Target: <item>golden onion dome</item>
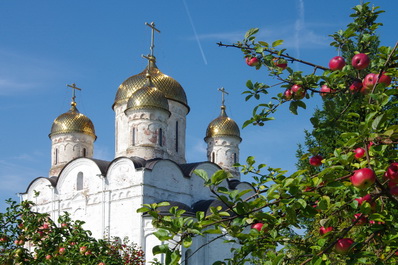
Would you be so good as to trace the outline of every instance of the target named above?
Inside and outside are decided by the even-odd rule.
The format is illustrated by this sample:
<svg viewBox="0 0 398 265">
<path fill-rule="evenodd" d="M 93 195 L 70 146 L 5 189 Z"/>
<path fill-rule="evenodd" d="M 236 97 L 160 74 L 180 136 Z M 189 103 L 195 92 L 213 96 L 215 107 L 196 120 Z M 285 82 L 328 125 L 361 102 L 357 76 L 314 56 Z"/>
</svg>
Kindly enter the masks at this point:
<svg viewBox="0 0 398 265">
<path fill-rule="evenodd" d="M 52 125 L 51 132 L 49 135 L 50 138 L 55 135 L 59 134 L 70 133 L 83 133 L 91 136 L 96 138 L 94 126 L 91 120 L 86 116 L 80 113 L 76 107 L 76 103 L 72 101 L 70 110 L 66 113 L 62 114 L 55 119 Z"/>
<path fill-rule="evenodd" d="M 231 136 L 238 137 L 240 140 L 240 131 L 238 126 L 235 121 L 228 117 L 225 110 L 225 106 L 223 104 L 221 107 L 221 112 L 220 116 L 213 120 L 207 127 L 205 140 L 212 137 L 219 136 Z"/>
<path fill-rule="evenodd" d="M 135 110 L 143 108 L 156 108 L 165 110 L 169 113 L 169 107 L 168 102 L 163 92 L 153 85 L 151 81 L 151 77 L 148 76 L 148 84 L 137 90 L 132 94 L 128 101 L 127 105 L 126 110 Z"/>
<path fill-rule="evenodd" d="M 154 86 L 161 90 L 164 94 L 167 99 L 173 100 L 179 102 L 188 107 L 187 98 L 184 90 L 180 84 L 176 80 L 169 76 L 161 72 L 157 67 L 155 63 L 155 57 L 150 56 L 149 62 L 149 66 L 140 73 L 136 75 L 130 77 L 121 84 L 118 88 L 113 106 L 128 101 L 128 100 L 134 92 L 146 85 L 146 74 L 150 68 L 149 74 L 151 75 Z"/>
</svg>

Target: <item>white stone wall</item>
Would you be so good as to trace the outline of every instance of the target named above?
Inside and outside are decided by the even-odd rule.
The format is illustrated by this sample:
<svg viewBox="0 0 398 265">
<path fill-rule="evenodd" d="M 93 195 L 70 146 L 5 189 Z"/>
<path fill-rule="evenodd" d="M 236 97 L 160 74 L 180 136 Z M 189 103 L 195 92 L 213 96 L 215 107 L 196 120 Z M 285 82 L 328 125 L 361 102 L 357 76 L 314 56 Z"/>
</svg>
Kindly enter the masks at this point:
<svg viewBox="0 0 398 265">
<path fill-rule="evenodd" d="M 83 133 L 69 133 L 67 134 L 57 134 L 51 137 L 52 144 L 51 151 L 51 163 L 50 176 L 58 176 L 63 166 L 72 160 L 78 157 L 92 157 L 94 150 L 94 144 L 95 139 L 94 137 Z"/>
<path fill-rule="evenodd" d="M 240 138 L 231 136 L 215 136 L 207 139 L 207 154 L 208 160 L 217 164 L 222 168 L 232 173 L 236 178 L 240 178 L 239 170 L 232 165 L 239 162 L 239 148 Z"/>
<path fill-rule="evenodd" d="M 127 157 L 135 156 L 143 158 L 147 160 L 155 158 L 165 158 L 167 139 L 167 129 L 166 123 L 169 116 L 169 112 L 159 109 L 143 109 L 139 110 L 131 110 L 125 111 L 128 117 L 129 137 L 129 146 L 126 152 Z"/>
<path fill-rule="evenodd" d="M 146 168 L 135 168 L 134 163 L 128 158 L 122 157 L 114 160 L 108 166 L 105 177 L 94 160 L 86 158 L 80 158 L 73 161 L 64 168 L 54 188 L 48 178 L 39 178 L 32 182 L 23 198 L 25 200 L 31 200 L 37 204 L 34 210 L 49 213 L 53 220 L 57 220 L 60 215 L 65 211 L 71 214 L 72 219 L 86 221 L 84 228 L 90 230 L 95 238 L 110 238 L 116 236 L 121 238 L 128 237 L 130 241 L 137 243 L 146 252 L 148 262 L 153 259 L 152 248 L 160 243 L 153 234 L 155 230 L 152 226 L 150 217 L 137 213 L 137 209 L 145 203 L 150 203 L 166 201 L 176 201 L 181 202 L 189 206 L 200 200 L 215 199 L 209 189 L 203 186 L 203 180 L 194 174 L 190 176 L 185 176 L 177 164 L 169 160 L 155 160 L 148 164 Z M 211 245 L 200 250 L 191 260 L 191 264 L 211 264 L 220 257 L 220 251 L 213 251 L 213 248 L 218 248 L 218 243 L 212 243 Z M 220 168 L 216 165 L 206 162 L 198 165 L 197 169 L 206 170 L 210 176 Z M 194 239 L 193 251 L 204 243 L 206 239 L 198 237 Z M 164 260 L 163 256 L 158 256 L 158 260 Z M 79 176 L 84 180 L 79 184 Z M 36 196 L 34 191 L 40 191 Z M 227 186 L 226 181 L 222 185 Z"/>
<path fill-rule="evenodd" d="M 126 152 L 129 145 L 129 138 L 128 119 L 124 112 L 126 108 L 127 103 L 122 103 L 124 104 L 119 104 L 114 106 L 115 116 L 115 158 L 117 157 L 126 156 Z"/>
<path fill-rule="evenodd" d="M 171 115 L 168 120 L 167 125 L 168 128 L 167 133 L 167 148 L 168 158 L 180 164 L 186 163 L 185 153 L 186 139 L 186 117 L 188 112 L 188 108 L 184 105 L 178 102 L 172 100 L 168 100 L 169 105 L 169 109 L 171 113 Z M 176 124 L 178 121 L 178 132 L 176 132 Z M 178 147 L 176 151 L 176 141 L 178 141 Z M 176 138 L 178 134 L 178 140 Z"/>
</svg>

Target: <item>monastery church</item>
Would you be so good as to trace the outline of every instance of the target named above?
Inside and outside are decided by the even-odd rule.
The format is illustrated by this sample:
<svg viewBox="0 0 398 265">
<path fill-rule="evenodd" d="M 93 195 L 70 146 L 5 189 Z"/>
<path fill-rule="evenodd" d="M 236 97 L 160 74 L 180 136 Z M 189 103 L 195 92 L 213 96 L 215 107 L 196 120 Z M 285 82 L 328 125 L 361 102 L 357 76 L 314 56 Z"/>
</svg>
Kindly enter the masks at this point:
<svg viewBox="0 0 398 265">
<path fill-rule="evenodd" d="M 220 168 L 231 172 L 234 177 L 223 184 L 230 189 L 247 189 L 251 187 L 248 183 L 240 182 L 239 171 L 232 166 L 239 160 L 240 131 L 237 124 L 227 116 L 224 100 L 225 89 L 220 89 L 223 95 L 220 115 L 208 124 L 207 130 L 203 129 L 204 139 L 207 144 L 207 160 L 203 162 L 187 162 L 185 158 L 186 120 L 190 109 L 184 89 L 176 80 L 160 71 L 153 52 L 154 42 L 155 25 L 146 23 L 151 29 L 152 36 L 151 47 L 151 54 L 145 57 L 149 62 L 142 72 L 127 78 L 117 89 L 113 106 L 115 114 L 115 158 L 111 161 L 95 159 L 94 144 L 96 137 L 95 126 L 89 118 L 78 111 L 75 95 L 76 84 L 70 85 L 73 95 L 70 109 L 56 118 L 53 122 L 49 136 L 51 143 L 51 166 L 48 177 L 39 177 L 33 180 L 22 195 L 22 199 L 32 201 L 36 204 L 32 210 L 49 214 L 54 221 L 65 212 L 71 213 L 72 219 L 85 221 L 84 228 L 90 230 L 94 237 L 109 239 L 116 236 L 122 238 L 127 237 L 130 241 L 138 244 L 144 250 L 148 263 L 153 259 L 152 248 L 160 243 L 154 235 L 150 217 L 136 212 L 142 205 L 167 201 L 173 206 L 186 210 L 186 215 L 195 216 L 196 211 L 207 212 L 210 207 L 220 205 L 208 188 L 204 187 L 202 178 L 194 174 L 194 170 L 199 169 L 205 170 L 210 176 Z M 200 247 L 198 252 L 186 261 L 185 264 L 207 265 L 231 255 L 228 248 L 221 246 L 223 238 L 201 247 L 215 237 L 208 235 L 204 237 L 195 237 L 190 250 L 182 249 L 183 260 Z M 167 206 L 162 210 L 167 214 Z M 164 257 L 156 256 L 160 261 Z"/>
</svg>

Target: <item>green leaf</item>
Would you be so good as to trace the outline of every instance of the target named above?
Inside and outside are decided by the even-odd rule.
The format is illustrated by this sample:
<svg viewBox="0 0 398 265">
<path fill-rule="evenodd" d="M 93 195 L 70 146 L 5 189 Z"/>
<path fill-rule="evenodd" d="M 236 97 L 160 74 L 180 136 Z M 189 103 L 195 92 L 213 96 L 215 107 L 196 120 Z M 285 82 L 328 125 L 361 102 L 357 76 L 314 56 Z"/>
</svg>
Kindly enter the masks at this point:
<svg viewBox="0 0 398 265">
<path fill-rule="evenodd" d="M 200 177 L 206 182 L 210 181 L 209 180 L 208 175 L 206 171 L 201 169 L 196 169 L 198 170 L 194 170 L 194 174 L 198 175 Z"/>
<path fill-rule="evenodd" d="M 302 101 L 298 100 L 300 101 L 296 101 L 297 106 L 302 108 L 305 109 L 306 109 L 306 104 Z"/>
<path fill-rule="evenodd" d="M 183 247 L 188 248 L 192 245 L 192 237 L 188 236 L 184 238 L 183 243 Z"/>
<path fill-rule="evenodd" d="M 163 245 L 158 245 L 154 247 L 153 247 L 152 251 L 153 255 L 156 255 L 166 253 L 169 251 L 169 247 L 168 244 L 161 244 Z"/>
<path fill-rule="evenodd" d="M 282 44 L 283 44 L 283 40 L 277 40 L 272 43 L 272 47 L 276 47 Z"/>
<path fill-rule="evenodd" d="M 139 213 L 145 213 L 151 210 L 146 207 L 140 207 L 142 208 L 138 208 L 136 212 Z"/>
<path fill-rule="evenodd" d="M 169 205 L 171 204 L 168 202 L 160 202 L 162 203 L 158 203 L 157 206 L 158 207 L 170 206 Z"/>
<path fill-rule="evenodd" d="M 217 171 L 212 175 L 211 180 L 211 184 L 216 185 L 218 185 L 223 181 L 228 178 L 228 173 L 223 170 L 219 170 Z"/>
<path fill-rule="evenodd" d="M 257 33 L 259 30 L 258 28 L 253 28 L 249 30 L 248 30 L 245 35 L 244 38 L 246 39 Z"/>
<path fill-rule="evenodd" d="M 158 229 L 157 231 L 153 233 L 160 241 L 165 241 L 171 239 L 172 237 L 170 236 L 168 231 L 164 229 Z"/>
<path fill-rule="evenodd" d="M 298 114 L 297 112 L 298 104 L 297 106 L 297 101 L 292 101 L 290 104 L 289 108 L 290 112 L 296 115 Z"/>
<path fill-rule="evenodd" d="M 378 116 L 373 120 L 372 124 L 372 128 L 373 130 L 377 130 L 379 128 L 380 122 L 381 124 L 384 119 L 385 115 L 383 114 L 382 114 Z"/>
<path fill-rule="evenodd" d="M 253 84 L 251 80 L 248 80 L 246 83 L 246 87 L 252 90 L 254 88 Z"/>
</svg>

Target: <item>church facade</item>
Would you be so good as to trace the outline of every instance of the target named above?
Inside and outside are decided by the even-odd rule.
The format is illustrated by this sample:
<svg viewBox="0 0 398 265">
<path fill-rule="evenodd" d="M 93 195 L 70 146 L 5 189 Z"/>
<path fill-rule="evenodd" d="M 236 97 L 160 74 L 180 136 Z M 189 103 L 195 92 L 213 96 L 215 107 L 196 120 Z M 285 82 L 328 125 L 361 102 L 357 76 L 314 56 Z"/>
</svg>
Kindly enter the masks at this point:
<svg viewBox="0 0 398 265">
<path fill-rule="evenodd" d="M 157 203 L 166 201 L 185 210 L 187 215 L 194 215 L 196 211 L 204 211 L 219 203 L 209 189 L 203 186 L 203 180 L 193 172 L 197 169 L 204 169 L 210 177 L 216 171 L 222 169 L 231 172 L 234 178 L 224 183 L 225 187 L 232 189 L 241 188 L 247 189 L 250 185 L 240 181 L 239 173 L 233 166 L 239 159 L 239 145 L 241 141 L 239 127 L 226 113 L 226 109 L 223 99 L 220 115 L 208 124 L 205 136 L 207 147 L 207 161 L 186 163 L 185 155 L 186 121 L 189 108 L 186 94 L 183 88 L 175 79 L 162 73 L 157 66 L 153 51 L 153 41 L 154 25 L 150 24 L 152 31 L 152 44 L 147 66 L 143 71 L 128 78 L 118 87 L 113 105 L 115 116 L 115 158 L 111 161 L 95 159 L 94 144 L 96 137 L 94 125 L 88 117 L 78 111 L 74 95 L 69 110 L 56 118 L 53 123 L 49 136 L 51 140 L 51 166 L 48 177 L 40 177 L 33 180 L 22 195 L 22 200 L 29 200 L 35 202 L 34 211 L 48 213 L 54 221 L 65 212 L 71 213 L 72 219 L 85 221 L 84 227 L 92 232 L 94 237 L 109 239 L 115 236 L 128 239 L 142 247 L 149 262 L 153 259 L 152 247 L 160 243 L 153 234 L 156 230 L 152 227 L 151 218 L 135 211 L 144 204 Z M 194 255 L 186 260 L 186 264 L 202 264 L 207 265 L 230 255 L 228 248 L 219 247 L 223 239 L 219 239 L 203 247 Z M 182 250 L 184 259 L 201 246 L 212 240 L 212 236 L 196 237 L 190 250 Z M 74 84 L 70 86 L 73 90 L 79 89 Z M 156 256 L 160 260 L 164 257 Z"/>
</svg>

